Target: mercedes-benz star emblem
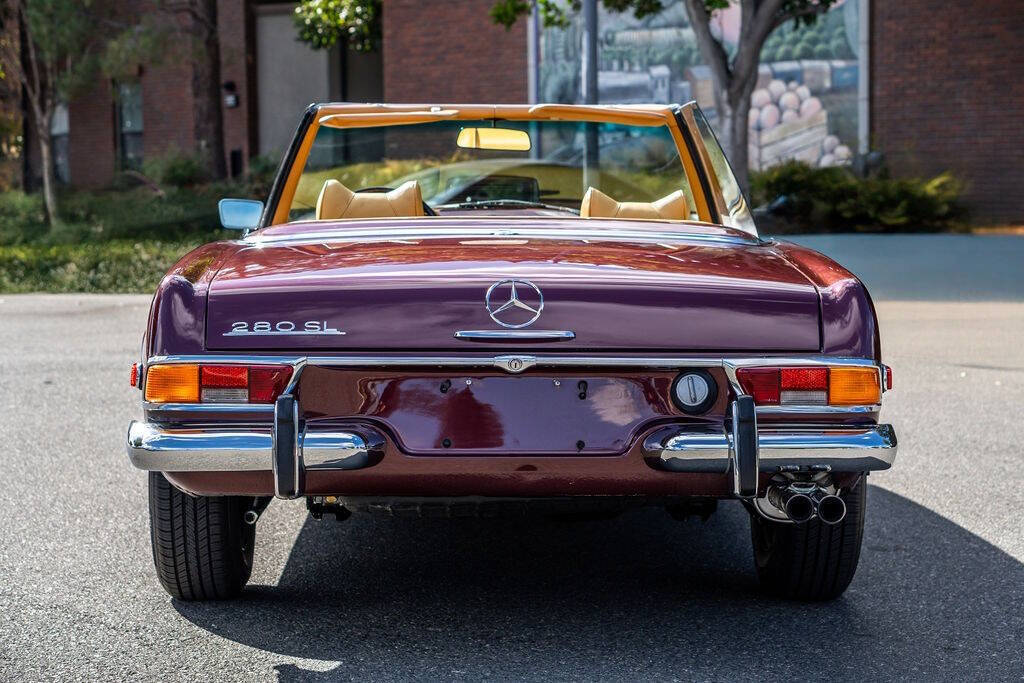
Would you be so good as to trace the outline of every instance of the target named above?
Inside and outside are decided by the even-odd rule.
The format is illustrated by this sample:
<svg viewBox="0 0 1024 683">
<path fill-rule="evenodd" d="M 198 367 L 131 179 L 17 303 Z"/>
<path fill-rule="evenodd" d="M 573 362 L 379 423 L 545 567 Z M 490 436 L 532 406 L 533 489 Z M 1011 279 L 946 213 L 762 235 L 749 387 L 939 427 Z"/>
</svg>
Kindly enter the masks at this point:
<svg viewBox="0 0 1024 683">
<path fill-rule="evenodd" d="M 543 296 L 539 288 L 530 281 L 521 279 L 505 279 L 491 285 L 486 292 L 485 300 L 486 306 L 492 320 L 503 327 L 515 329 L 529 326 L 539 318 L 544 306 Z"/>
</svg>

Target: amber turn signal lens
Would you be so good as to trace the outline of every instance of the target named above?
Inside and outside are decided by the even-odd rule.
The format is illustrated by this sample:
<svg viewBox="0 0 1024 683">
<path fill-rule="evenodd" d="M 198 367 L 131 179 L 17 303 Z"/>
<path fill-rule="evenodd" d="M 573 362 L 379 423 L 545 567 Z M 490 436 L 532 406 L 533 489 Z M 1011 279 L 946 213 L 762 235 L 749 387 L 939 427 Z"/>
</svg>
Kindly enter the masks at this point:
<svg viewBox="0 0 1024 683">
<path fill-rule="evenodd" d="M 880 375 L 877 368 L 857 367 L 838 367 L 832 366 L 829 372 L 829 405 L 871 405 L 880 403 L 881 393 Z"/>
<path fill-rule="evenodd" d="M 176 365 L 155 365 L 147 368 L 145 379 L 145 400 L 149 402 L 164 403 L 193 403 L 198 402 L 200 397 L 199 386 L 199 365 Z"/>
</svg>

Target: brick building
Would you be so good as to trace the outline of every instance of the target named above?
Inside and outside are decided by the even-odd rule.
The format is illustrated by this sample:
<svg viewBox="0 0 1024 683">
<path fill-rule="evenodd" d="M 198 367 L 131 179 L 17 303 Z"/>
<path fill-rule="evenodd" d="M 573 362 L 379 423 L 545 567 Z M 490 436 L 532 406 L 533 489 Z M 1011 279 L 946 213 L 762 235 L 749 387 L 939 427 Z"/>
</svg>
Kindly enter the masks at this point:
<svg viewBox="0 0 1024 683">
<path fill-rule="evenodd" d="M 238 175 L 255 155 L 278 155 L 289 140 L 303 105 L 316 100 L 415 102 L 527 102 L 533 93 L 529 23 L 521 21 L 510 32 L 493 24 L 487 12 L 493 0 L 384 0 L 382 48 L 370 55 L 340 50 L 314 51 L 296 40 L 290 4 L 249 0 L 219 0 L 225 139 L 228 168 Z M 870 1 L 868 134 L 872 147 L 883 151 L 896 174 L 932 174 L 950 169 L 969 182 L 966 198 L 976 219 L 988 222 L 1024 222 L 1024 203 L 1018 193 L 1024 182 L 1024 142 L 1017 128 L 1024 105 L 1024 55 L 1014 40 L 1024 34 L 1024 15 L 1018 0 L 954 3 L 937 0 Z M 159 65 L 142 65 L 134 83 L 98 83 L 93 93 L 75 100 L 55 123 L 62 136 L 59 174 L 76 187 L 99 187 L 110 184 L 117 170 L 177 150 L 194 149 L 189 63 L 169 58 Z"/>
</svg>

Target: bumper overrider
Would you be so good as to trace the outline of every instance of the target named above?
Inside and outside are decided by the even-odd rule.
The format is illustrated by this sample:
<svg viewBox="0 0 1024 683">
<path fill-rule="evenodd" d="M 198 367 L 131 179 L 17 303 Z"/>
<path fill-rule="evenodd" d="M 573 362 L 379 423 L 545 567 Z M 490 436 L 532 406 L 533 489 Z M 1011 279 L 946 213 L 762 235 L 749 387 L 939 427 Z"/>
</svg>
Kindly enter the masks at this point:
<svg viewBox="0 0 1024 683">
<path fill-rule="evenodd" d="M 730 402 L 728 418 L 722 427 L 669 424 L 645 433 L 638 449 L 648 469 L 662 472 L 728 477 L 732 495 L 743 499 L 765 494 L 757 486 L 765 474 L 805 471 L 851 473 L 889 469 L 896 457 L 897 441 L 893 427 L 884 424 L 832 425 L 822 423 L 781 425 L 774 421 L 758 426 L 758 410 L 750 396 L 738 395 Z M 339 472 L 371 469 L 383 461 L 389 449 L 387 437 L 374 426 L 361 423 L 321 426 L 301 420 L 297 398 L 290 392 L 279 397 L 273 406 L 274 421 L 263 426 L 183 426 L 133 420 L 127 434 L 127 454 L 138 469 L 173 473 L 273 472 L 275 496 L 287 499 L 307 495 L 306 472 Z M 493 364 L 508 370 L 508 357 L 496 357 Z M 579 458 L 581 471 L 586 472 L 590 458 Z M 517 372 L 528 366 L 525 362 L 508 371 Z M 539 364 L 535 358 L 527 358 L 528 365 Z M 694 364 L 673 359 L 672 364 Z M 726 362 L 727 371 L 736 367 Z"/>
</svg>

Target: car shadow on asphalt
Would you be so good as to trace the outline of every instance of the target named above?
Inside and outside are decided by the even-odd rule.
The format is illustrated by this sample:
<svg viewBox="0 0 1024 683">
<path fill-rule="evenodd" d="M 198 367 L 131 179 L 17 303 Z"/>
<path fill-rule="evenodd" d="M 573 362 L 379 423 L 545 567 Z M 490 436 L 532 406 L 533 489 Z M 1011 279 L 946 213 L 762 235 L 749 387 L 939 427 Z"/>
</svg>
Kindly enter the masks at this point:
<svg viewBox="0 0 1024 683">
<path fill-rule="evenodd" d="M 397 520 L 359 515 L 344 523 L 306 521 L 277 586 L 251 586 L 240 601 L 216 604 L 173 603 L 183 617 L 216 635 L 280 655 L 324 662 L 313 669 L 285 661 L 276 667 L 280 680 L 505 678 L 530 679 L 584 679 L 794 677 L 977 679 L 1016 678 L 1024 668 L 1018 644 L 1024 636 L 1024 565 L 962 527 L 897 494 L 872 486 L 864 548 L 855 582 L 839 601 L 809 604 L 772 599 L 759 592 L 752 564 L 747 516 L 738 504 L 724 504 L 710 521 L 675 521 L 657 507 L 633 510 L 611 521 L 553 521 L 541 519 L 460 520 Z"/>
</svg>

